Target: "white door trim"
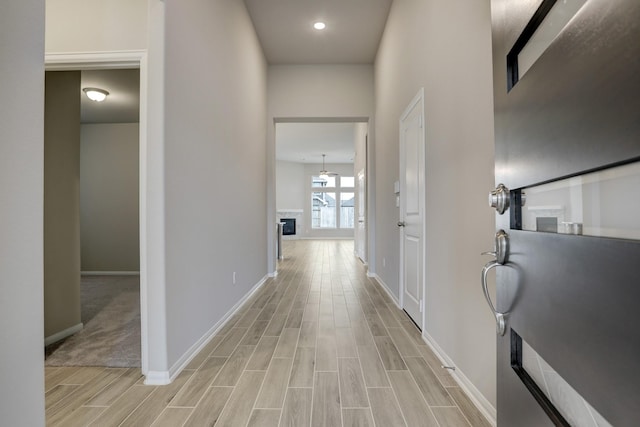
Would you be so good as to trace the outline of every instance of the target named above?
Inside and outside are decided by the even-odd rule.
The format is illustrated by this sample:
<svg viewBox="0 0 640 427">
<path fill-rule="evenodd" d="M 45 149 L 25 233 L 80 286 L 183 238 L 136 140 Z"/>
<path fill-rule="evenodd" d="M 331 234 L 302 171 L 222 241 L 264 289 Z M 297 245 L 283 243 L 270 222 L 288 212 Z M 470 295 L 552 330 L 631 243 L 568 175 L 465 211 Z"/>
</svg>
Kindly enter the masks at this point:
<svg viewBox="0 0 640 427">
<path fill-rule="evenodd" d="M 355 252 L 366 267 L 368 265 L 367 258 L 367 199 L 366 195 L 367 187 L 366 179 L 367 177 L 366 168 L 363 168 L 355 174 L 357 193 L 358 196 L 356 222 L 354 225 L 355 231 L 354 235 L 355 243 Z M 364 223 L 360 223 L 360 218 L 364 218 Z M 365 152 L 366 150 L 366 142 L 365 144 Z M 363 224 L 361 228 L 360 224 Z"/>
<path fill-rule="evenodd" d="M 150 146 L 147 139 L 150 123 L 148 119 L 148 93 L 149 71 L 146 51 L 87 52 L 66 54 L 45 54 L 45 71 L 140 68 L 140 98 L 139 143 L 140 150 L 139 177 L 140 278 L 141 336 L 141 360 L 142 372 L 145 376 L 149 371 L 149 294 L 164 295 L 164 258 L 158 254 L 164 254 L 164 232 L 163 221 L 158 221 L 158 216 L 164 216 L 164 211 L 157 212 L 155 207 L 164 205 L 164 193 L 156 190 L 164 188 L 162 178 L 157 176 L 152 180 L 148 172 L 157 173 L 161 166 L 155 164 L 161 157 Z M 148 279 L 149 275 L 160 280 L 149 283 Z M 152 198 L 154 207 L 150 209 L 149 202 Z M 155 219 L 150 217 L 150 210 L 154 213 Z M 150 248 L 154 248 L 153 253 L 149 253 Z M 156 122 L 152 126 L 159 126 Z M 153 245 L 149 242 L 153 238 Z M 158 248 L 159 243 L 162 247 Z"/>
<path fill-rule="evenodd" d="M 424 93 L 424 88 L 420 88 L 418 92 L 405 109 L 399 120 L 400 169 L 399 174 L 404 173 L 404 146 L 402 143 L 402 124 L 412 111 L 416 105 L 420 105 L 422 113 L 420 118 L 421 122 L 421 129 L 424 146 L 424 154 L 425 156 L 424 163 L 426 167 L 426 135 Z M 426 319 L 425 299 L 426 291 L 425 279 L 426 275 L 424 269 L 426 265 L 426 195 L 420 199 L 420 208 L 422 212 L 422 258 L 421 260 L 423 268 L 421 301 L 420 305 L 421 319 L 414 319 L 423 332 Z M 404 252 L 403 231 L 401 230 L 399 234 L 400 243 L 399 284 L 399 298 L 400 308 L 404 309 Z M 400 221 L 404 220 L 403 204 L 401 201 L 400 206 Z M 422 182 L 426 182 L 426 168 L 422 172 L 423 176 L 421 178 Z M 400 197 L 404 197 L 401 192 Z"/>
</svg>

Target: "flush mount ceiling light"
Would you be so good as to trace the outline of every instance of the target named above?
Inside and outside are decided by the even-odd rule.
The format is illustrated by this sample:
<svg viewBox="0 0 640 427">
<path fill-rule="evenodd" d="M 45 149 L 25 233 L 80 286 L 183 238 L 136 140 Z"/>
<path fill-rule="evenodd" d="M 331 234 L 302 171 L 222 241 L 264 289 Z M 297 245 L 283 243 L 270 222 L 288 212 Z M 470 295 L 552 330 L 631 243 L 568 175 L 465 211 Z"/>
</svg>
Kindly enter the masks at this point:
<svg viewBox="0 0 640 427">
<path fill-rule="evenodd" d="M 93 101 L 100 102 L 104 101 L 109 94 L 110 93 L 105 90 L 97 88 L 88 87 L 83 89 L 83 90 L 88 98 Z"/>
<path fill-rule="evenodd" d="M 326 24 L 323 22 L 322 21 L 318 21 L 313 24 L 313 27 L 317 30 L 322 30 L 326 28 Z"/>
</svg>

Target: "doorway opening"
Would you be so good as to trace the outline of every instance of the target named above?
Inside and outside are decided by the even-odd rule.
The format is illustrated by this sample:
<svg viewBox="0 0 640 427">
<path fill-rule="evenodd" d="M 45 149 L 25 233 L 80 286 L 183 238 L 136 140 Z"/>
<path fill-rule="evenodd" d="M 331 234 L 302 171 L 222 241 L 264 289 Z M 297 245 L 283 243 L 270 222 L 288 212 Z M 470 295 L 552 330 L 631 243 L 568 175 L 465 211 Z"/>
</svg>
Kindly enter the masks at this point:
<svg viewBox="0 0 640 427">
<path fill-rule="evenodd" d="M 140 329 L 133 345 L 137 346 L 139 358 L 134 365 L 141 367 L 142 373 L 146 375 L 148 370 L 148 333 L 147 262 L 147 184 L 146 174 L 147 170 L 147 63 L 145 51 L 133 51 L 124 53 L 49 55 L 45 58 L 45 71 L 66 71 L 106 73 L 110 71 L 119 71 L 130 70 L 138 78 L 137 94 L 139 101 L 135 113 L 140 117 L 136 126 L 121 126 L 120 132 L 124 130 L 130 137 L 136 139 L 137 147 L 126 147 L 130 150 L 134 149 L 137 155 L 135 159 L 128 158 L 129 166 L 137 166 L 134 176 L 135 183 L 130 183 L 134 188 L 136 202 L 131 203 L 130 196 L 127 205 L 136 207 L 136 214 L 130 220 L 138 228 L 130 233 L 129 252 L 134 254 L 136 266 L 126 266 L 117 271 L 112 271 L 110 276 L 102 276 L 106 282 L 113 282 L 116 277 L 122 287 L 129 289 L 134 288 L 139 294 L 139 302 L 133 302 L 138 310 L 135 319 L 128 321 Z M 61 334 L 48 338 L 45 345 L 75 333 L 83 327 L 81 323 L 76 330 L 63 330 Z M 100 268 L 96 270 L 83 266 L 85 272 L 93 273 L 107 271 Z M 93 159 L 99 157 L 99 153 L 93 152 Z M 93 128 L 89 133 L 101 134 Z M 98 276 L 87 275 L 93 281 Z M 114 102 L 118 99 L 114 90 Z M 99 127 L 95 123 L 87 127 Z M 114 175 L 120 171 L 112 171 Z"/>
<path fill-rule="evenodd" d="M 139 181 L 139 68 L 112 70 L 46 71 L 45 114 L 45 326 L 49 343 L 60 337 L 61 317 L 68 314 L 67 322 L 73 322 L 79 306 L 81 330 L 45 348 L 45 366 L 81 366 L 140 367 L 140 318 Z M 84 93 L 88 87 L 107 91 L 107 98 L 101 102 L 93 101 Z M 77 117 L 78 104 L 81 112 Z"/>
<path fill-rule="evenodd" d="M 273 191 L 275 195 L 275 222 L 288 221 L 295 224 L 295 233 L 283 236 L 283 248 L 287 245 L 287 240 L 311 239 L 354 239 L 354 252 L 366 265 L 367 243 L 367 190 L 366 185 L 367 167 L 368 123 L 364 121 L 336 120 L 275 121 L 275 183 Z"/>
</svg>

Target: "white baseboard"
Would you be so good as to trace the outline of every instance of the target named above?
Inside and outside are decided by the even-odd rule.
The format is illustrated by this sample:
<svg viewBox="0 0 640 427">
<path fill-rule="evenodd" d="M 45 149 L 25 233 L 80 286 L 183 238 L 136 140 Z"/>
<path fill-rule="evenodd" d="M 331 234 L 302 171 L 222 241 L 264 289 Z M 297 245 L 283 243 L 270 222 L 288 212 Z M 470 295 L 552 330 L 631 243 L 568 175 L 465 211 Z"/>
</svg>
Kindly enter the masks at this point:
<svg viewBox="0 0 640 427">
<path fill-rule="evenodd" d="M 453 361 L 437 343 L 427 332 L 423 332 L 422 337 L 425 342 L 445 366 L 452 366 L 456 369 L 451 371 L 451 375 L 460 387 L 470 398 L 473 403 L 492 426 L 496 426 L 496 421 L 497 415 L 495 407 L 486 399 L 462 371 L 457 367 Z M 399 308 L 402 309 L 398 300 L 393 294 L 386 283 L 376 274 L 368 274 L 366 275 L 375 279 Z"/>
<path fill-rule="evenodd" d="M 82 271 L 81 274 L 83 276 L 139 276 L 141 272 L 137 271 Z"/>
<path fill-rule="evenodd" d="M 492 426 L 496 426 L 497 413 L 495 408 L 482 394 L 462 371 L 457 367 L 453 361 L 429 334 L 423 331 L 422 338 L 442 363 L 443 365 L 455 367 L 455 370 L 450 371 L 453 378 L 459 386 L 469 397 L 472 402 L 489 422 Z"/>
<path fill-rule="evenodd" d="M 375 272 L 372 272 L 368 270 L 366 274 L 368 276 L 366 277 L 375 278 L 377 276 Z"/>
<path fill-rule="evenodd" d="M 214 325 L 195 343 L 189 348 L 167 372 L 158 371 L 150 372 L 154 376 L 150 377 L 148 372 L 145 384 L 154 385 L 162 385 L 150 382 L 153 381 L 168 381 L 163 384 L 168 384 L 174 380 L 180 373 L 191 361 L 211 340 L 215 335 L 227 322 L 251 297 L 255 293 L 266 283 L 268 276 L 264 276 L 257 284 L 253 286 L 251 290 L 240 300 Z"/>
<path fill-rule="evenodd" d="M 70 336 L 82 330 L 83 328 L 83 323 L 79 323 L 75 325 L 57 333 L 45 338 L 44 342 L 44 346 L 47 346 Z"/>
<path fill-rule="evenodd" d="M 387 284 L 376 274 L 373 275 L 368 277 L 371 277 L 379 283 L 382 288 L 392 300 L 396 305 L 398 308 L 402 309 L 402 308 L 399 301 L 395 295 L 391 292 Z"/>
<path fill-rule="evenodd" d="M 278 276 L 278 272 L 277 270 L 273 272 L 268 274 L 269 279 L 270 278 L 274 278 Z"/>
<path fill-rule="evenodd" d="M 166 385 L 171 383 L 171 379 L 168 371 L 148 371 L 145 377 L 144 384 L 147 385 L 157 386 Z"/>
</svg>

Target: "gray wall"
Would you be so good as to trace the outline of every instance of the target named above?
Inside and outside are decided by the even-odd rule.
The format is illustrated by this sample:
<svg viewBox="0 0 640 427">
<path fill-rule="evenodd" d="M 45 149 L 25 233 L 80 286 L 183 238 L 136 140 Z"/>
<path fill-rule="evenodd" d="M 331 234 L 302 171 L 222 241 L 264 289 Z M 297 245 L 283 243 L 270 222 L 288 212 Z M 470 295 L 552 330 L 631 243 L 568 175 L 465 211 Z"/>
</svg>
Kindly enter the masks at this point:
<svg viewBox="0 0 640 427">
<path fill-rule="evenodd" d="M 461 0 L 394 1 L 375 64 L 376 88 L 376 202 L 377 273 L 396 296 L 399 291 L 399 238 L 396 224 L 399 212 L 395 205 L 394 182 L 399 179 L 399 118 L 420 88 L 425 87 L 426 148 L 426 320 L 425 331 L 494 407 L 496 402 L 495 341 L 495 325 L 481 293 L 479 279 L 481 268 L 487 260 L 480 256 L 480 252 L 490 250 L 493 244 L 494 214 L 487 206 L 486 197 L 493 185 L 493 120 L 490 9 L 489 1 Z"/>
<path fill-rule="evenodd" d="M 93 52 L 143 49 L 147 47 L 147 15 L 150 0 L 110 0 L 106 2 L 89 2 L 85 0 L 46 0 L 46 52 Z"/>
<path fill-rule="evenodd" d="M 265 180 L 266 62 L 243 2 L 196 0 L 188 2 L 166 2 L 165 55 L 165 103 L 166 269 L 166 299 L 169 367 L 174 365 L 187 350 L 210 330 L 250 289 L 264 278 L 267 272 L 265 215 L 266 209 Z M 232 272 L 236 272 L 237 283 L 232 285 Z"/>
<path fill-rule="evenodd" d="M 47 72 L 45 83 L 44 218 L 44 294 L 45 338 L 81 324 L 80 301 L 80 217 L 79 194 L 80 164 L 80 71 L 65 71 L 63 72 Z"/>
<path fill-rule="evenodd" d="M 373 67 L 369 65 L 273 65 L 269 67 L 268 94 L 269 118 L 360 117 L 368 117 L 372 115 L 374 106 L 373 85 Z"/>
<path fill-rule="evenodd" d="M 23 0 L 16 2 L 2 2 L 0 17 L 0 76 L 0 147 L 0 259 L 0 282 L 2 289 L 0 296 L 0 340 L 2 347 L 0 354 L 0 413 L 3 426 L 43 426 L 45 422 L 44 405 L 43 342 L 43 177 L 43 120 L 44 69 L 43 65 L 44 45 L 44 0 Z"/>
<path fill-rule="evenodd" d="M 306 190 L 304 169 L 305 165 L 300 163 L 278 160 L 276 167 L 276 193 L 277 197 L 276 206 L 277 210 L 290 209 L 304 209 L 306 206 Z"/>
<path fill-rule="evenodd" d="M 117 124 L 83 124 L 80 128 L 80 202 L 81 246 L 82 272 L 136 272 L 140 269 L 139 238 L 139 125 L 135 123 L 121 123 Z"/>
</svg>

